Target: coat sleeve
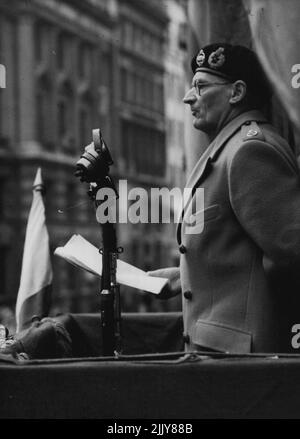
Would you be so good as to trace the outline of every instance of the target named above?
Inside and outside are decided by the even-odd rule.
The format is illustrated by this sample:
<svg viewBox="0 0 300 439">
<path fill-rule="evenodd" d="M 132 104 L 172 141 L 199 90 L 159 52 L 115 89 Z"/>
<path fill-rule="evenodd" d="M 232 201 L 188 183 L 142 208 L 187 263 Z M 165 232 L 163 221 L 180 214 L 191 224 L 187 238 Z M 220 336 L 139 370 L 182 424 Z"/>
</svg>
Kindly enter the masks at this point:
<svg viewBox="0 0 300 439">
<path fill-rule="evenodd" d="M 228 168 L 229 189 L 231 205 L 238 220 L 243 228 L 270 259 L 282 265 L 298 263 L 300 259 L 300 181 L 297 166 L 293 166 L 293 162 L 287 159 L 286 155 L 276 147 L 266 142 L 260 141 L 247 141 L 242 144 L 232 158 Z"/>
</svg>

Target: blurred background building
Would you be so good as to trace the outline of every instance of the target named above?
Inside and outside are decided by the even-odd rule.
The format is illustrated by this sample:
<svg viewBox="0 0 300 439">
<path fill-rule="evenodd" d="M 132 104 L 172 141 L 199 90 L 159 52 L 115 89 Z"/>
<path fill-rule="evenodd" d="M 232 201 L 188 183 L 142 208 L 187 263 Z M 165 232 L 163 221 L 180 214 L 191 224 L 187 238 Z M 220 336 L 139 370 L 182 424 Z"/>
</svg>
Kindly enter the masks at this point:
<svg viewBox="0 0 300 439">
<path fill-rule="evenodd" d="M 141 187 L 149 191 L 151 187 L 184 187 L 186 169 L 190 170 L 199 155 L 199 143 L 205 145 L 204 136 L 192 130 L 191 119 L 181 102 L 191 74 L 188 70 L 190 57 L 202 45 L 215 41 L 243 44 L 253 48 L 246 10 L 242 0 L 222 0 L 1 0 L 0 5 L 0 63 L 6 67 L 6 89 L 0 89 L 0 306 L 14 309 L 19 282 L 26 223 L 32 198 L 32 185 L 37 167 L 41 165 L 47 189 L 45 200 L 52 255 L 55 248 L 66 243 L 73 233 L 79 233 L 99 248 L 101 235 L 92 204 L 86 194 L 87 186 L 77 181 L 73 175 L 75 164 L 87 144 L 91 142 L 92 129 L 100 127 L 115 161 L 111 171 L 115 179 L 128 179 L 128 188 Z M 124 247 L 123 259 L 145 270 L 178 264 L 179 256 L 175 238 L 175 224 L 128 224 L 118 226 L 118 243 Z M 53 256 L 54 279 L 52 312 L 86 312 L 97 311 L 99 307 L 99 280 Z M 127 311 L 151 311 L 180 309 L 180 297 L 162 303 L 148 294 L 122 287 L 122 310 Z M 274 124 L 295 148 L 294 133 L 287 117 L 275 98 L 268 112 Z M 174 206 L 175 215 L 179 206 Z"/>
<path fill-rule="evenodd" d="M 93 206 L 86 194 L 88 187 L 73 177 L 74 166 L 83 151 L 83 147 L 91 142 L 92 129 L 100 127 L 115 161 L 111 171 L 115 179 L 128 179 L 128 191 L 132 186 L 144 187 L 147 191 L 152 187 L 171 187 L 184 184 L 183 169 L 183 128 L 181 101 L 184 91 L 184 59 L 186 51 L 186 9 L 184 1 L 112 0 L 59 1 L 55 0 L 15 0 L 0 2 L 0 61 L 7 69 L 7 87 L 1 90 L 0 131 L 0 253 L 0 304 L 14 307 L 19 284 L 26 223 L 32 198 L 32 184 L 37 167 L 41 165 L 47 190 L 45 198 L 47 224 L 49 230 L 52 254 L 57 246 L 64 245 L 73 233 L 78 233 L 99 247 L 101 243 L 101 234 Z M 175 226 L 166 224 L 128 224 L 118 228 L 118 243 L 124 247 L 123 258 L 141 268 L 147 270 L 174 264 L 178 259 L 174 236 Z M 90 312 L 99 309 L 99 280 L 53 256 L 54 278 L 52 312 Z M 123 310 L 159 310 L 166 305 L 147 294 L 123 288 Z M 177 309 L 181 300 L 173 300 L 167 307 Z"/>
</svg>

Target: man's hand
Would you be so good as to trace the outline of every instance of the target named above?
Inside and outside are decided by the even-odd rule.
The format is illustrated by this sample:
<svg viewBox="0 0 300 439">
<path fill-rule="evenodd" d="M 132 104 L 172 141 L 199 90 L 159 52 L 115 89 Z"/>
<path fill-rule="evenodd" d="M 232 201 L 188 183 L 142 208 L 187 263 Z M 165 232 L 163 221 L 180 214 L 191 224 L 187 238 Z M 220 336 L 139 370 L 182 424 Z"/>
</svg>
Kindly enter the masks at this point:
<svg viewBox="0 0 300 439">
<path fill-rule="evenodd" d="M 178 267 L 171 267 L 169 268 L 165 268 L 147 272 L 148 276 L 160 277 L 169 279 L 169 282 L 165 286 L 157 297 L 160 299 L 168 299 L 177 295 L 181 293 L 180 271 Z"/>
</svg>

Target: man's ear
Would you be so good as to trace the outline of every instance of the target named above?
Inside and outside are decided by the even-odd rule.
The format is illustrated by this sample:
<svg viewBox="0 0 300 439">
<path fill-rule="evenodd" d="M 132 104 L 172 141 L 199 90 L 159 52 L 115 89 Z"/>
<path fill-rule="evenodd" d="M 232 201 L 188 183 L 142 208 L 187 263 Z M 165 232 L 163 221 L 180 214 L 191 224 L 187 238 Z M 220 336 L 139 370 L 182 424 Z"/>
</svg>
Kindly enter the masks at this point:
<svg viewBox="0 0 300 439">
<path fill-rule="evenodd" d="M 241 80 L 236 80 L 232 85 L 232 94 L 230 100 L 228 101 L 232 104 L 240 103 L 244 98 L 246 94 L 247 90 L 247 86 L 245 82 Z"/>
</svg>

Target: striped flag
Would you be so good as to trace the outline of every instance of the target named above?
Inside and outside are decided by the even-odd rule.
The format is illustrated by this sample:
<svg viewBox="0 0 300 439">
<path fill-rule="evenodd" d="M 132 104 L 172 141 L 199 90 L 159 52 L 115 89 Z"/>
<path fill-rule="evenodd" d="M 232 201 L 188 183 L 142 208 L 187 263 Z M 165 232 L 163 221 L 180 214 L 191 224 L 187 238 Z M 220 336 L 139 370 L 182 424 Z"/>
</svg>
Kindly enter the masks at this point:
<svg viewBox="0 0 300 439">
<path fill-rule="evenodd" d="M 16 311 L 17 333 L 27 327 L 30 323 L 33 315 L 44 317 L 48 315 L 50 305 L 52 281 L 53 277 L 49 247 L 49 238 L 45 220 L 45 211 L 42 193 L 44 187 L 40 168 L 38 168 L 35 180 L 33 186 L 33 199 L 27 225 L 23 256 L 20 284 L 17 298 Z"/>
</svg>

